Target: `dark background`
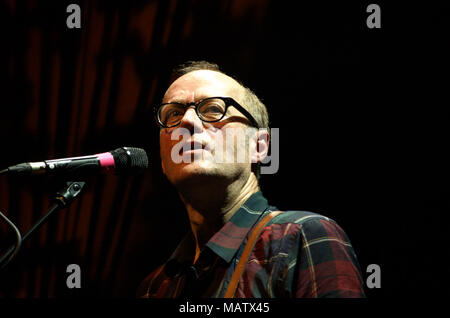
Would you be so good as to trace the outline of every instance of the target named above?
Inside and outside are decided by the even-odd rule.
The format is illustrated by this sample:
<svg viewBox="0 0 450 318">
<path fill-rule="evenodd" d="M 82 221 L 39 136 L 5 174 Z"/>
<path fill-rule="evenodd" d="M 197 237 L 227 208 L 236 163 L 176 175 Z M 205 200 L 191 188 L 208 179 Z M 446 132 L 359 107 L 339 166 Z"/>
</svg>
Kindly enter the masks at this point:
<svg viewBox="0 0 450 318">
<path fill-rule="evenodd" d="M 429 297 L 448 295 L 446 280 L 450 272 L 447 264 L 449 207 L 448 103 L 446 94 L 449 86 L 448 6 L 438 3 L 380 2 L 382 29 L 367 29 L 366 22 L 368 1 L 344 1 L 304 3 L 262 0 L 218 1 L 78 1 L 82 14 L 82 29 L 68 29 L 66 8 L 72 1 L 0 1 L 0 97 L 1 169 L 18 163 L 99 153 L 123 146 L 143 147 L 150 156 L 150 167 L 144 175 L 135 177 L 97 176 L 88 180 L 88 187 L 69 209 L 59 212 L 25 242 L 17 258 L 0 273 L 0 296 L 9 298 L 54 297 L 133 297 L 140 281 L 168 257 L 186 230 L 187 220 L 178 196 L 162 175 L 159 162 L 158 135 L 151 110 L 166 89 L 171 68 L 186 60 L 207 60 L 216 63 L 256 92 L 268 107 L 272 126 L 280 129 L 280 166 L 277 174 L 262 176 L 261 186 L 270 203 L 281 209 L 309 210 L 323 214 L 337 221 L 350 237 L 359 259 L 365 280 L 369 263 L 381 266 L 381 289 L 365 290 L 370 298 Z M 9 178 L 0 178 L 0 209 L 25 233 L 49 208 L 52 197 L 65 180 L 47 177 Z M 81 266 L 82 289 L 71 290 L 66 287 L 66 266 L 74 263 Z M 3 251 L 12 243 L 13 236 L 2 221 L 0 241 Z"/>
</svg>

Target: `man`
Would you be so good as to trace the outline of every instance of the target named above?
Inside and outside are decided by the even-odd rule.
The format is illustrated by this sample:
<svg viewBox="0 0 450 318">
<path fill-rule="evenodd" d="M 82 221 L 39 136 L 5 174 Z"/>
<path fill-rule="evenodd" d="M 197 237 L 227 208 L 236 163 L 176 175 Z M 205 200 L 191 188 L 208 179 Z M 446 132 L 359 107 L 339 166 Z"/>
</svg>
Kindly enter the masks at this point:
<svg viewBox="0 0 450 318">
<path fill-rule="evenodd" d="M 162 170 L 177 190 L 186 208 L 190 222 L 190 230 L 167 262 L 158 268 L 143 281 L 138 291 L 138 297 L 360 297 L 364 297 L 363 285 L 355 253 L 345 233 L 332 219 L 314 213 L 297 211 L 277 212 L 276 208 L 268 205 L 259 188 L 259 164 L 267 154 L 269 146 L 268 119 L 266 108 L 250 90 L 220 71 L 217 65 L 206 62 L 190 62 L 178 70 L 175 79 L 165 93 L 162 105 L 157 108 L 157 118 L 160 128 L 160 147 Z M 235 138 L 243 134 L 245 138 Z"/>
</svg>

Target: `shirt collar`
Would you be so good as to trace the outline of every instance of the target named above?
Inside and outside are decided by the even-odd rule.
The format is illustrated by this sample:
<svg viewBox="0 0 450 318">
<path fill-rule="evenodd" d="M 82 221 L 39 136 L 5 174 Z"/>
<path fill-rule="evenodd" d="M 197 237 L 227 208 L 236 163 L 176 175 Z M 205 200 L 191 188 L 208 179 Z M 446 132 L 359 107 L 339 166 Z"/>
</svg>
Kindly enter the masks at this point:
<svg viewBox="0 0 450 318">
<path fill-rule="evenodd" d="M 264 211 L 268 208 L 268 203 L 260 191 L 258 191 L 251 196 L 234 214 L 228 222 L 210 239 L 206 245 L 209 248 L 228 263 L 230 262 L 246 237 L 248 233 Z"/>
<path fill-rule="evenodd" d="M 269 207 L 267 201 L 259 190 L 250 196 L 250 198 L 239 208 L 225 225 L 207 242 L 206 247 L 216 254 L 228 263 L 231 261 L 250 230 L 254 225 L 265 210 Z M 179 271 L 181 264 L 187 264 L 192 262 L 192 251 L 195 250 L 195 243 L 193 234 L 190 230 L 189 232 L 180 243 L 166 264 L 165 272 L 171 272 L 170 276 Z M 201 254 L 205 254 L 205 249 Z"/>
</svg>

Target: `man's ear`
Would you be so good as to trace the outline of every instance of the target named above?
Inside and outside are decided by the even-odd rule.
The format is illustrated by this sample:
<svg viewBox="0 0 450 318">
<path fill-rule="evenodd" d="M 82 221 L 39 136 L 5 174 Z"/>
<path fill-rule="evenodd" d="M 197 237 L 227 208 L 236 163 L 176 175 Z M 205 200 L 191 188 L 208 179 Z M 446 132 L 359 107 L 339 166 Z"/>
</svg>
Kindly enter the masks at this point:
<svg viewBox="0 0 450 318">
<path fill-rule="evenodd" d="M 251 162 L 255 163 L 260 162 L 268 155 L 270 138 L 270 135 L 267 129 L 258 129 L 257 133 L 256 134 L 256 151 L 252 152 Z"/>
</svg>

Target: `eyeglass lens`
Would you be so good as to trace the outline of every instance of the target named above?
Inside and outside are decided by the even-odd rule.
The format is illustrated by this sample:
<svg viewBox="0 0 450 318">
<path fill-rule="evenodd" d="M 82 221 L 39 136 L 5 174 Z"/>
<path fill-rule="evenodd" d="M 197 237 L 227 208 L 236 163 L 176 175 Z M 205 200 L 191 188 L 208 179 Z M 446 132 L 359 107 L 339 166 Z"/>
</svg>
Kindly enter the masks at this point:
<svg viewBox="0 0 450 318">
<path fill-rule="evenodd" d="M 212 122 L 220 120 L 224 115 L 226 111 L 226 103 L 221 99 L 213 98 L 204 100 L 199 103 L 196 108 L 197 113 L 201 120 L 208 122 Z M 160 109 L 158 113 L 159 119 L 163 125 L 168 127 L 177 125 L 182 119 L 186 111 L 185 105 L 178 103 L 171 103 L 163 105 Z"/>
</svg>

